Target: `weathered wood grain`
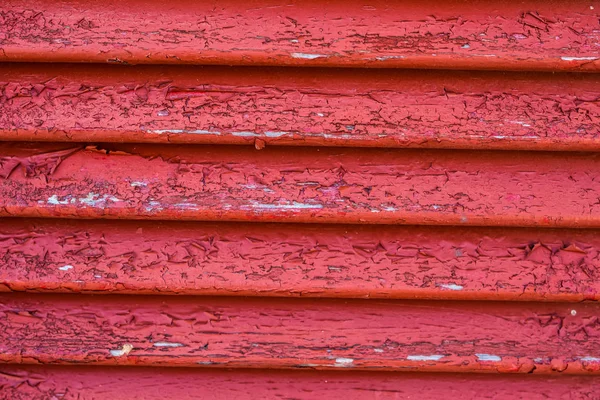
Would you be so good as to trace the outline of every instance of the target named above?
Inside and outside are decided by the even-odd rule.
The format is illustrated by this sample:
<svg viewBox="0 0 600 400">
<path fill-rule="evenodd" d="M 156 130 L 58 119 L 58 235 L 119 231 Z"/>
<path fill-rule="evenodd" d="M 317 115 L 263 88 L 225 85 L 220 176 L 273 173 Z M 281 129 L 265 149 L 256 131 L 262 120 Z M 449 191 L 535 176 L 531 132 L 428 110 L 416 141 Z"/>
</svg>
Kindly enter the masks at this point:
<svg viewBox="0 0 600 400">
<path fill-rule="evenodd" d="M 225 147 L 134 145 L 111 145 L 84 148 L 68 144 L 18 144 L 4 143 L 0 155 L 0 216 L 217 220 L 254 221 L 450 225 L 600 227 L 600 155 L 571 153 L 431 151 L 366 149 L 270 148 L 260 151 L 246 147 Z"/>
<path fill-rule="evenodd" d="M 600 305 L 595 303 L 567 304 L 557 303 L 443 302 L 385 301 L 381 300 L 283 299 L 141 296 L 83 296 L 14 294 L 0 294 L 0 331 L 7 340 L 0 342 L 0 363 L 58 363 L 217 367 L 346 369 L 362 370 L 549 373 L 600 373 Z"/>
<path fill-rule="evenodd" d="M 598 71 L 600 64 L 598 12 L 592 1 L 569 0 L 506 2 L 501 0 L 397 1 L 374 0 L 367 2 L 356 0 L 319 1 L 229 0 L 212 1 L 176 0 L 150 3 L 142 0 L 100 1 L 4 0 L 0 9 L 0 60 L 27 61 L 84 61 L 126 63 L 172 63 L 357 66 L 421 68 L 575 70 Z"/>
<path fill-rule="evenodd" d="M 237 144 L 354 146 L 596 151 L 600 150 L 600 78 L 593 74 L 519 74 L 425 71 L 299 69 L 245 69 L 216 67 L 197 68 L 84 66 L 41 64 L 6 64 L 0 67 L 0 140 L 45 141 L 92 141 Z"/>
<path fill-rule="evenodd" d="M 181 399 L 246 399 L 250 398 L 273 399 L 301 399 L 312 400 L 316 397 L 343 399 L 439 399 L 444 397 L 467 399 L 595 399 L 599 385 L 596 377 L 574 376 L 541 376 L 472 374 L 450 374 L 363 372 L 244 370 L 203 370 L 180 368 L 145 368 L 46 366 L 12 366 L 0 365 L 0 391 L 6 399 L 23 399 L 32 400 L 56 398 L 85 400 L 90 399 L 162 399 L 166 397 Z"/>
<path fill-rule="evenodd" d="M 472 300 L 517 300 L 576 301 L 600 299 L 600 273 L 597 260 L 600 256 L 600 235 L 594 230 L 478 229 L 474 228 L 333 226 L 122 221 L 86 221 L 0 219 L 0 289 L 7 291 L 37 291 L 150 294 L 179 294 L 253 296 L 412 298 Z"/>
</svg>

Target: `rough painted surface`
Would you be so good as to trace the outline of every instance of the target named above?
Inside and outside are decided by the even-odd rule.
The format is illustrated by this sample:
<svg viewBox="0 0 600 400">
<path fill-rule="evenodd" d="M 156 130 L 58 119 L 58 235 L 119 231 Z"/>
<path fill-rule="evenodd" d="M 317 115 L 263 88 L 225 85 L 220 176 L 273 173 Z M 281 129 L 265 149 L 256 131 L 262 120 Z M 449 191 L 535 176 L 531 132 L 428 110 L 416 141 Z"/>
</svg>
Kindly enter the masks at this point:
<svg viewBox="0 0 600 400">
<path fill-rule="evenodd" d="M 0 363 L 70 363 L 215 367 L 349 369 L 363 370 L 552 373 L 600 373 L 600 305 L 592 303 L 571 304 L 549 303 L 455 302 L 438 303 L 409 301 L 306 299 L 223 298 L 197 297 L 31 295 L 10 293 L 0 295 L 0 332 L 11 341 L 0 341 Z"/>
<path fill-rule="evenodd" d="M 428 68 L 598 70 L 600 65 L 599 34 L 600 24 L 594 1 L 565 0 L 509 2 L 498 0 L 461 1 L 453 0 L 442 3 L 432 0 L 420 1 L 350 0 L 324 1 L 229 0 L 213 1 L 175 0 L 149 3 L 142 0 L 108 0 L 100 2 L 85 0 L 62 1 L 42 0 L 5 0 L 0 9 L 0 59 L 20 61 L 86 61 L 128 63 L 197 63 L 356 66 Z"/>
<path fill-rule="evenodd" d="M 163 399 L 167 397 L 181 399 L 246 399 L 250 398 L 273 399 L 302 399 L 311 400 L 315 397 L 345 399 L 431 399 L 450 398 L 473 399 L 595 399 L 600 385 L 595 377 L 571 376 L 551 377 L 547 376 L 517 375 L 508 376 L 449 374 L 405 373 L 401 374 L 385 373 L 338 372 L 239 370 L 195 370 L 187 369 L 96 367 L 0 366 L 0 392 L 8 399 L 24 399 L 31 400 L 55 398 L 66 399 Z"/>
<path fill-rule="evenodd" d="M 402 227 L 329 226 L 253 224 L 218 224 L 173 222 L 18 220 L 0 220 L 0 291 L 43 291 L 150 294 L 187 294 L 222 295 L 461 299 L 480 300 L 534 300 L 567 301 L 598 300 L 600 296 L 600 272 L 597 267 L 600 254 L 600 238 L 597 231 Z"/>
<path fill-rule="evenodd" d="M 349 146 L 474 148 L 556 150 L 600 150 L 600 79 L 594 74 L 518 74 L 374 70 L 268 69 L 142 67 L 68 66 L 6 64 L 0 68 L 0 140 L 157 142 L 176 143 L 255 144 L 259 147 L 272 144 L 344 145 Z"/>
<path fill-rule="evenodd" d="M 464 152 L 366 149 L 270 148 L 260 151 L 247 147 L 225 147 L 134 145 L 116 145 L 100 147 L 76 147 L 72 145 L 18 144 L 5 143 L 0 156 L 0 215 L 101 218 L 130 218 L 217 220 L 289 221 L 303 222 L 517 226 L 600 227 L 600 157 L 596 154 L 505 152 Z"/>
</svg>

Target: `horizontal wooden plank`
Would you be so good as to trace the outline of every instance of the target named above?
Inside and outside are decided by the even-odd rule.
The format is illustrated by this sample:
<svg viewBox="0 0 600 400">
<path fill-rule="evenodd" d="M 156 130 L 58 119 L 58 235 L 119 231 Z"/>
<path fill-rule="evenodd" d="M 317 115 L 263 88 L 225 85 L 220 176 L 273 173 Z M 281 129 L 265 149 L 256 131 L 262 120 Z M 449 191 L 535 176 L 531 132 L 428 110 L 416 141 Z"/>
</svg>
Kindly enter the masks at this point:
<svg viewBox="0 0 600 400">
<path fill-rule="evenodd" d="M 136 221 L 26 220 L 0 219 L 0 290 L 151 294 L 184 294 L 262 296 L 407 298 L 485 300 L 532 300 L 565 301 L 600 300 L 600 274 L 597 263 L 600 252 L 600 235 L 595 230 L 545 230 L 418 227 L 325 226 L 273 224 L 225 224 Z"/>
<path fill-rule="evenodd" d="M 296 368 L 451 372 L 600 373 L 600 323 L 598 319 L 600 303 L 569 304 L 559 303 L 489 302 L 430 302 L 369 300 L 307 299 L 223 298 L 174 296 L 78 296 L 11 293 L 0 295 L 0 332 L 10 340 L 0 342 L 0 363 L 56 363 L 185 366 L 205 367 Z"/>
<path fill-rule="evenodd" d="M 600 227 L 600 187 L 599 182 L 600 158 L 598 154 L 558 153 L 431 151 L 364 149 L 270 148 L 260 151 L 248 147 L 200 146 L 116 145 L 83 148 L 70 145 L 5 143 L 1 150 L 0 215 L 35 217 L 125 218 L 158 219 L 284 221 L 304 222 L 451 225 Z"/>
<path fill-rule="evenodd" d="M 576 70 L 598 71 L 600 66 L 599 22 L 592 2 L 572 0 L 506 2 L 501 0 L 398 1 L 372 0 L 319 1 L 233 0 L 210 1 L 178 0 L 148 3 L 142 0 L 102 1 L 4 0 L 0 12 L 0 60 L 25 61 L 84 61 L 126 63 L 175 63 L 399 67 L 416 68 Z"/>
<path fill-rule="evenodd" d="M 600 150 L 600 78 L 594 74 L 486 73 L 435 71 L 358 70 L 233 68 L 119 67 L 36 64 L 6 64 L 0 67 L 0 140 L 47 141 L 73 141 L 248 144 L 351 146 L 502 149 L 525 150 Z"/>
<path fill-rule="evenodd" d="M 592 399 L 597 392 L 598 384 L 595 377 L 570 376 L 492 375 L 487 374 L 467 375 L 463 374 L 393 373 L 319 371 L 229 370 L 195 370 L 183 368 L 145 368 L 45 366 L 12 366 L 0 365 L 0 390 L 7 398 L 32 400 L 45 398 L 80 399 L 104 398 L 111 399 L 164 399 L 167 392 L 170 398 L 184 399 L 246 399 L 251 398 L 274 399 L 313 399 L 317 396 L 325 398 L 364 399 L 437 399 L 448 397 L 466 399 L 494 399 L 523 398 L 532 399 L 565 398 Z"/>
</svg>

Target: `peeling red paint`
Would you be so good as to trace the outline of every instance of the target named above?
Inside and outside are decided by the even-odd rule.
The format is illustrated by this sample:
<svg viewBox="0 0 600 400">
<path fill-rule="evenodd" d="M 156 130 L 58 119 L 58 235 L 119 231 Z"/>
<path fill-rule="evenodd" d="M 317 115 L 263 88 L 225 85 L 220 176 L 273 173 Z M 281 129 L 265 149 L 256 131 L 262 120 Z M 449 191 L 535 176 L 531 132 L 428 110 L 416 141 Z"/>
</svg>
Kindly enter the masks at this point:
<svg viewBox="0 0 600 400">
<path fill-rule="evenodd" d="M 258 141 L 265 144 L 301 145 L 503 149 L 526 150 L 600 150 L 600 82 L 594 74 L 520 74 L 424 71 L 300 69 L 224 69 L 220 67 L 191 68 L 145 67 L 136 68 L 95 66 L 63 66 L 7 64 L 0 69 L 0 140 L 45 141 L 95 141 L 236 144 L 253 144 Z"/>
<path fill-rule="evenodd" d="M 207 367 L 294 368 L 459 372 L 586 373 L 600 373 L 600 323 L 598 319 L 600 304 L 584 303 L 576 305 L 554 303 L 444 302 L 442 306 L 431 302 L 285 299 L 169 297 L 140 296 L 134 297 L 12 294 L 0 294 L 0 331 L 12 340 L 0 342 L 0 361 L 7 363 L 69 363 L 107 365 L 157 365 Z"/>
<path fill-rule="evenodd" d="M 597 181 L 600 166 L 598 154 L 581 154 L 518 152 L 467 152 L 305 148 L 301 149 L 269 148 L 259 151 L 246 147 L 224 147 L 133 145 L 105 145 L 98 147 L 34 144 L 5 144 L 0 157 L 0 215 L 35 217 L 129 218 L 253 221 L 451 225 L 600 227 L 600 186 Z"/>
<path fill-rule="evenodd" d="M 478 228 L 333 226 L 122 221 L 9 220 L 0 221 L 0 287 L 7 291 L 39 291 L 150 294 L 181 294 L 251 296 L 414 298 L 470 300 L 519 300 L 576 301 L 600 299 L 600 278 L 596 260 L 600 255 L 600 239 L 596 230 L 539 230 Z"/>
<path fill-rule="evenodd" d="M 319 371 L 234 370 L 193 370 L 182 368 L 138 368 L 63 366 L 59 367 L 43 366 L 0 366 L 0 391 L 12 399 L 45 399 L 59 396 L 63 399 L 87 399 L 96 398 L 129 399 L 133 396 L 145 399 L 164 399 L 167 393 L 171 397 L 183 400 L 200 398 L 207 399 L 292 398 L 312 400 L 317 396 L 325 398 L 364 399 L 395 399 L 404 398 L 437 399 L 445 397 L 482 399 L 504 399 L 517 396 L 533 400 L 553 398 L 568 399 L 594 398 L 598 385 L 595 377 L 573 376 L 498 376 L 478 374 L 379 373 Z"/>
<path fill-rule="evenodd" d="M 594 2 L 574 0 L 478 0 L 420 1 L 224 0 L 219 2 L 116 0 L 4 0 L 0 10 L 0 113 L 0 398 L 165 398 L 313 398 L 377 398 L 595 398 L 600 370 L 600 181 L 600 79 L 600 42 L 600 21 Z M 109 66 L 105 64 L 196 64 L 186 65 Z"/>
<path fill-rule="evenodd" d="M 193 0 L 176 0 L 150 3 L 140 0 L 91 2 L 87 0 L 62 1 L 38 0 L 4 0 L 0 12 L 0 59 L 18 61 L 85 61 L 123 63 L 170 63 L 351 66 L 422 68 L 585 70 L 598 72 L 600 55 L 597 31 L 600 27 L 594 2 L 573 0 L 509 2 L 497 0 L 460 1 L 395 1 L 373 0 L 368 2 L 353 0 L 323 2 L 319 0 L 286 1 L 264 0 L 198 2 Z"/>
</svg>

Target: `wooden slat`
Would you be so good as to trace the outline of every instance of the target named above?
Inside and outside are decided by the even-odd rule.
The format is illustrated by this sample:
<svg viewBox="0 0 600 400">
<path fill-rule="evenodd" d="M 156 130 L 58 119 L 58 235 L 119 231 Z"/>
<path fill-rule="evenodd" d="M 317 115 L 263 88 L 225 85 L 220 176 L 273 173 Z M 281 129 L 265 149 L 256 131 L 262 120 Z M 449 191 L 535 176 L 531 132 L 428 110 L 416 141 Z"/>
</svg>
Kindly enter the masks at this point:
<svg viewBox="0 0 600 400">
<path fill-rule="evenodd" d="M 600 253 L 600 236 L 597 231 L 449 228 L 285 225 L 261 224 L 220 224 L 175 222 L 28 220 L 0 219 L 0 288 L 7 291 L 40 291 L 149 294 L 199 294 L 203 295 L 410 298 L 481 300 L 533 300 L 566 301 L 600 300 L 600 274 L 596 263 Z"/>
<path fill-rule="evenodd" d="M 153 368 L 17 366 L 0 366 L 0 391 L 9 399 L 48 399 L 53 397 L 67 400 L 100 398 L 109 399 L 162 399 L 166 397 L 181 399 L 285 399 L 289 398 L 311 400 L 317 397 L 342 399 L 434 399 L 447 398 L 476 399 L 491 398 L 495 399 L 520 398 L 532 400 L 554 398 L 593 399 L 598 390 L 597 378 L 580 376 L 551 376 L 438 374 L 337 372 L 240 370 L 193 370 L 181 368 Z"/>
<path fill-rule="evenodd" d="M 245 147 L 207 147 L 187 146 L 117 145 L 83 149 L 72 145 L 18 144 L 5 143 L 1 151 L 0 215 L 57 217 L 280 221 L 346 223 L 523 226 L 600 227 L 600 159 L 598 154 L 557 153 L 433 151 L 300 148 L 296 149 L 270 148 L 260 151 Z"/>
<path fill-rule="evenodd" d="M 104 1 L 4 0 L 0 9 L 0 60 L 29 61 L 84 61 L 130 63 L 182 63 L 356 66 L 421 68 L 579 70 L 598 71 L 600 64 L 597 11 L 590 1 L 567 0 L 508 2 L 500 0 L 398 1 L 373 0 L 367 3 L 359 0 L 329 1 L 229 0 L 213 1 L 175 0 L 151 3 L 140 0 Z"/>
<path fill-rule="evenodd" d="M 0 68 L 0 140 L 47 141 L 74 141 L 247 144 L 302 145 L 503 149 L 526 150 L 600 150 L 600 107 L 598 103 L 600 78 L 592 74 L 516 74 L 374 70 L 282 69 L 193 68 L 143 67 L 134 68 L 37 64 L 6 64 Z"/>
<path fill-rule="evenodd" d="M 272 368 L 296 368 L 455 372 L 600 373 L 600 322 L 600 305 L 589 303 L 574 305 L 559 303 L 451 302 L 437 303 L 432 302 L 282 299 L 189 297 L 32 295 L 11 293 L 0 295 L 0 331 L 8 340 L 0 341 L 0 363 L 55 363 Z"/>
</svg>

